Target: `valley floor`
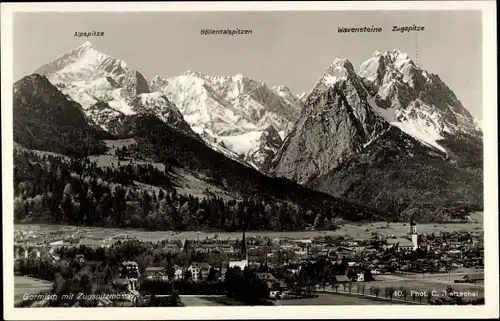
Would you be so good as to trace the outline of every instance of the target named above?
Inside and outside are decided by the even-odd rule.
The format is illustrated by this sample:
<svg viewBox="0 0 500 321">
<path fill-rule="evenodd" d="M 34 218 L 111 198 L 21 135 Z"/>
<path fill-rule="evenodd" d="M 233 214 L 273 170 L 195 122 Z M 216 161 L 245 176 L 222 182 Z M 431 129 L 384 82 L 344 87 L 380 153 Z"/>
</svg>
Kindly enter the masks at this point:
<svg viewBox="0 0 500 321">
<path fill-rule="evenodd" d="M 25 276 L 14 276 L 14 302 L 16 303 L 21 302 L 26 295 L 33 294 L 45 293 L 51 291 L 53 286 L 52 282 L 31 277 Z"/>
<path fill-rule="evenodd" d="M 38 224 L 15 224 L 15 230 L 29 230 L 36 231 L 38 235 L 56 231 L 71 233 L 80 229 L 80 232 L 98 237 L 110 237 L 116 234 L 123 234 L 146 241 L 156 241 L 166 239 L 200 239 L 211 238 L 218 234 L 218 238 L 228 239 L 236 239 L 241 238 L 241 231 L 232 232 L 220 231 L 150 231 L 135 229 L 109 228 L 95 227 L 82 227 L 44 223 Z M 246 231 L 247 236 L 256 236 L 278 238 L 304 239 L 318 236 L 335 235 L 348 235 L 358 240 L 369 239 L 373 236 L 371 233 L 377 231 L 382 234 L 405 235 L 408 231 L 409 227 L 407 223 L 397 223 L 376 222 L 372 223 L 350 223 L 342 224 L 339 229 L 332 231 Z M 482 219 L 467 223 L 423 223 L 418 225 L 418 232 L 421 233 L 465 231 L 472 232 L 482 232 L 484 229 Z"/>
</svg>

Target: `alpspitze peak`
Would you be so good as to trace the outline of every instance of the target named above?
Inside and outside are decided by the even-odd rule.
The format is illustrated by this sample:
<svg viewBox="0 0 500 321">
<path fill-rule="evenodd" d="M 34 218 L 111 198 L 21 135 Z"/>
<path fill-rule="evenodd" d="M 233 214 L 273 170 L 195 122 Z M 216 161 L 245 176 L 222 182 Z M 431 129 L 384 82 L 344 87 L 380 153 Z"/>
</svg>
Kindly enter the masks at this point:
<svg viewBox="0 0 500 321">
<path fill-rule="evenodd" d="M 89 41 L 87 41 L 85 42 L 77 48 L 80 49 L 95 49 L 95 46 Z"/>
<path fill-rule="evenodd" d="M 90 41 L 86 41 L 81 45 L 73 50 L 72 51 L 72 52 L 77 54 L 78 55 L 84 55 L 89 52 L 93 52 L 93 51 L 97 52 L 96 48 L 95 47 Z"/>
</svg>

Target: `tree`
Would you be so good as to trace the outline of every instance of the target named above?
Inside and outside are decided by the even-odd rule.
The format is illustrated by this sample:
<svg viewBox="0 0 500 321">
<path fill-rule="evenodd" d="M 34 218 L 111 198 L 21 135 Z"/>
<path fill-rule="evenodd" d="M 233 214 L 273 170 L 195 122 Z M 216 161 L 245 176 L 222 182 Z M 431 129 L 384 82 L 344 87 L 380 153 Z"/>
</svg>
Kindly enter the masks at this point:
<svg viewBox="0 0 500 321">
<path fill-rule="evenodd" d="M 321 228 L 323 222 L 321 214 L 317 214 L 317 215 L 314 221 L 314 228 L 317 229 Z"/>
<path fill-rule="evenodd" d="M 407 289 L 404 287 L 400 287 L 400 291 L 403 296 L 404 301 L 408 300 L 407 299 L 407 297 L 409 293 L 408 289 Z"/>
<path fill-rule="evenodd" d="M 166 274 L 168 278 L 168 280 L 174 280 L 175 274 L 175 270 L 174 266 L 170 263 L 168 263 L 165 268 Z"/>
<path fill-rule="evenodd" d="M 58 294 L 62 291 L 64 284 L 65 281 L 60 272 L 55 273 L 55 277 L 53 285 L 53 293 Z M 24 262 L 24 261 L 25 260 L 21 261 Z"/>
<path fill-rule="evenodd" d="M 82 291 L 82 293 L 89 294 L 93 293 L 92 292 L 92 285 L 91 278 L 88 276 L 90 275 L 84 274 L 80 279 L 80 287 Z"/>
<path fill-rule="evenodd" d="M 184 279 L 187 280 L 192 280 L 192 272 L 189 270 L 187 270 L 184 275 Z"/>
<path fill-rule="evenodd" d="M 180 297 L 178 291 L 176 291 L 174 290 L 170 296 L 168 298 L 167 302 L 167 306 L 178 306 L 182 305 Z"/>
<path fill-rule="evenodd" d="M 430 290 L 429 289 L 426 293 L 426 297 L 429 304 L 431 304 L 432 298 L 432 291 Z"/>
<path fill-rule="evenodd" d="M 386 287 L 385 291 L 386 297 L 390 298 L 391 301 L 393 296 L 394 295 L 395 289 L 393 286 L 388 286 L 390 287 Z"/>
<path fill-rule="evenodd" d="M 374 279 L 373 275 L 371 271 L 372 270 L 367 270 L 366 272 L 365 270 L 364 276 L 364 280 L 367 281 L 373 281 Z"/>
<path fill-rule="evenodd" d="M 216 275 L 215 270 L 214 268 L 210 268 L 209 273 L 207 277 L 207 281 L 210 282 L 216 281 Z"/>
<path fill-rule="evenodd" d="M 379 287 L 374 287 L 373 290 L 373 294 L 375 294 L 377 298 L 378 298 L 381 291 Z"/>
</svg>

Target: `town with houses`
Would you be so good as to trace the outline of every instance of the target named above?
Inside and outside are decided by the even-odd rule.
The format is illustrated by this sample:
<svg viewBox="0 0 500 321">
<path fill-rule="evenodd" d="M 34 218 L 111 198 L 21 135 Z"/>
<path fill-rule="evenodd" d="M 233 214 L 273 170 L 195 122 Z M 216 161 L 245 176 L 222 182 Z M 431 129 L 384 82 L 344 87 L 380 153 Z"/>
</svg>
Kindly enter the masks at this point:
<svg viewBox="0 0 500 321">
<path fill-rule="evenodd" d="M 52 281 L 61 277 L 61 266 L 70 266 L 73 274 L 81 276 L 84 270 L 91 275 L 93 287 L 87 292 L 96 293 L 98 285 L 106 284 L 108 293 L 123 294 L 120 305 L 110 294 L 96 298 L 93 306 L 142 306 L 156 306 L 183 305 L 180 298 L 175 303 L 158 299 L 192 294 L 200 295 L 231 296 L 228 282 L 233 279 L 236 270 L 245 277 L 253 278 L 266 289 L 254 295 L 261 296 L 253 304 L 270 304 L 279 305 L 283 302 L 318 297 L 318 293 L 329 292 L 364 295 L 380 300 L 385 299 L 416 303 L 433 303 L 421 300 L 433 288 L 426 285 L 418 291 L 412 291 L 412 279 L 419 285 L 423 279 L 448 273 L 448 278 L 437 283 L 444 286 L 443 291 L 450 291 L 464 285 L 471 286 L 474 291 L 467 290 L 474 300 L 484 300 L 484 276 L 480 273 L 453 273 L 459 270 L 481 271 L 484 267 L 484 249 L 482 232 L 444 232 L 419 234 L 416 222 L 410 221 L 406 235 L 383 234 L 382 230 L 373 230 L 371 239 L 358 239 L 348 236 L 319 236 L 303 239 L 246 236 L 243 230 L 240 239 L 225 239 L 216 235 L 204 239 L 164 240 L 155 243 L 142 241 L 126 234 L 119 234 L 103 237 L 77 231 L 69 234 L 62 231 L 51 231 L 46 234 L 27 229 L 17 230 L 15 234 L 15 274 Z M 102 256 L 105 251 L 122 253 L 121 262 L 115 262 L 115 268 Z M 76 306 L 82 303 L 77 299 L 65 305 Z M 43 305 L 42 300 L 32 300 L 33 306 Z M 394 287 L 392 280 L 399 280 L 403 286 Z M 54 293 L 56 287 L 55 283 L 48 291 Z M 145 250 L 154 254 L 143 257 Z M 20 299 L 21 304 L 27 304 L 26 299 Z M 393 293 L 405 296 L 398 299 Z M 245 298 L 240 298 L 241 304 L 245 304 Z M 233 293 L 232 297 L 238 299 L 238 295 Z M 52 272 L 42 272 L 47 268 Z"/>
</svg>

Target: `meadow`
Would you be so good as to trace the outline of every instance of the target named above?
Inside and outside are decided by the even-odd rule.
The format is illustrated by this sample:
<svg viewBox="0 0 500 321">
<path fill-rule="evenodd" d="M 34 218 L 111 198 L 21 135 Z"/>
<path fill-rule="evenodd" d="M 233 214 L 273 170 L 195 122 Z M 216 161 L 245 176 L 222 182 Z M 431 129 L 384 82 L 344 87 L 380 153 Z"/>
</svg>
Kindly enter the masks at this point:
<svg viewBox="0 0 500 321">
<path fill-rule="evenodd" d="M 154 242 L 166 239 L 180 240 L 187 239 L 199 239 L 212 238 L 216 236 L 223 239 L 240 239 L 242 233 L 239 231 L 234 232 L 218 231 L 151 231 L 136 229 L 110 228 L 96 227 L 82 227 L 45 223 L 38 224 L 15 224 L 15 230 L 29 230 L 36 231 L 36 235 L 45 234 L 58 231 L 60 232 L 75 233 L 79 228 L 82 235 L 91 235 L 97 237 L 111 237 L 117 234 L 127 235 L 131 237 L 136 237 L 141 240 Z M 329 235 L 334 236 L 350 236 L 355 239 L 360 240 L 372 238 L 372 232 L 377 232 L 383 235 L 389 235 L 402 236 L 406 235 L 409 229 L 409 224 L 404 222 L 392 223 L 383 222 L 363 223 L 358 223 L 346 222 L 339 225 L 340 227 L 334 231 L 247 231 L 246 236 L 256 236 L 274 238 L 307 239 L 312 237 Z M 466 223 L 430 223 L 418 224 L 417 228 L 418 234 L 428 233 L 469 231 L 468 232 L 483 232 L 482 214 L 476 215 L 476 219 Z"/>
</svg>

